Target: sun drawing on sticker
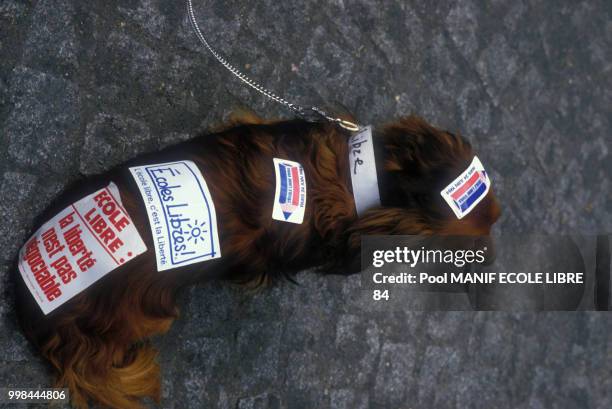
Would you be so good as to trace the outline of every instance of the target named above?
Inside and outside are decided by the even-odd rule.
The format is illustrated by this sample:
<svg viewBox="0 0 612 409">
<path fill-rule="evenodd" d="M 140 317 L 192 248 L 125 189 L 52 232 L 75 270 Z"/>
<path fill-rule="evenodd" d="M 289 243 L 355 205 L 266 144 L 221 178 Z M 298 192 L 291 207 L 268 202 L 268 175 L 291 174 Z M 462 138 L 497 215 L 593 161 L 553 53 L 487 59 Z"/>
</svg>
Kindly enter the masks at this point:
<svg viewBox="0 0 612 409">
<path fill-rule="evenodd" d="M 198 224 L 197 220 L 194 220 L 194 225 L 188 224 L 187 225 L 190 230 L 189 231 L 189 235 L 190 235 L 187 240 L 188 241 L 194 240 L 194 244 L 197 244 L 199 239 L 200 240 L 204 241 L 204 237 L 200 236 L 208 231 L 203 228 L 206 224 L 207 223 L 205 221 L 199 224 Z"/>
</svg>

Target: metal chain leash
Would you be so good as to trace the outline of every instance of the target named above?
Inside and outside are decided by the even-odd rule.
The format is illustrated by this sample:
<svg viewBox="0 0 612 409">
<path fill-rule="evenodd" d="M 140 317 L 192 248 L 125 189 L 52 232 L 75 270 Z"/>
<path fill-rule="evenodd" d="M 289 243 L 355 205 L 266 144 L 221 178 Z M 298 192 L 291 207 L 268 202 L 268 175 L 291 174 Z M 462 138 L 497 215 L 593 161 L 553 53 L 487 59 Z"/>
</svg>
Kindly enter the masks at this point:
<svg viewBox="0 0 612 409">
<path fill-rule="evenodd" d="M 199 40 L 205 47 L 216 59 L 216 60 L 235 76 L 247 85 L 262 94 L 276 102 L 286 106 L 300 116 L 305 118 L 308 117 L 308 112 L 313 113 L 317 116 L 337 124 L 343 128 L 355 132 L 359 130 L 360 126 L 352 122 L 328 115 L 326 112 L 314 106 L 307 108 L 291 103 L 251 79 L 230 63 L 210 45 L 202 33 L 196 20 L 193 8 L 192 0 L 187 0 L 187 6 L 190 21 L 195 33 Z"/>
</svg>

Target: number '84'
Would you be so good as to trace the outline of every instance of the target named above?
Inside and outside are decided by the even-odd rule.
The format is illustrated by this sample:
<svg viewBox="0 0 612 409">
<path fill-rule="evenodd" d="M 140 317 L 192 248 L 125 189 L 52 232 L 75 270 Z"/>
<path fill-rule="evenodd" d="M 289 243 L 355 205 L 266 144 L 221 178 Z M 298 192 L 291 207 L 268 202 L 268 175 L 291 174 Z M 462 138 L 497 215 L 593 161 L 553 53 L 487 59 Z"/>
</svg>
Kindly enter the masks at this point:
<svg viewBox="0 0 612 409">
<path fill-rule="evenodd" d="M 378 301 L 382 299 L 387 300 L 389 300 L 389 294 L 388 290 L 382 290 L 384 291 L 378 290 L 374 290 L 373 295 L 373 299 L 376 301 Z"/>
</svg>

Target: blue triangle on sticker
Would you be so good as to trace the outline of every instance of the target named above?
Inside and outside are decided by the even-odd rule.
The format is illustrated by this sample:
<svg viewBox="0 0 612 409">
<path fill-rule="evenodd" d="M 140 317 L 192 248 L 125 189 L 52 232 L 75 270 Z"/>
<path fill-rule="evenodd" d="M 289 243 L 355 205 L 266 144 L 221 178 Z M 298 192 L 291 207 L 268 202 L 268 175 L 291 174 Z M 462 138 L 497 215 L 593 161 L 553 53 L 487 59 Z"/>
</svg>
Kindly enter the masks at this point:
<svg viewBox="0 0 612 409">
<path fill-rule="evenodd" d="M 292 213 L 291 212 L 287 212 L 283 211 L 283 214 L 286 220 L 290 217 Z"/>
</svg>

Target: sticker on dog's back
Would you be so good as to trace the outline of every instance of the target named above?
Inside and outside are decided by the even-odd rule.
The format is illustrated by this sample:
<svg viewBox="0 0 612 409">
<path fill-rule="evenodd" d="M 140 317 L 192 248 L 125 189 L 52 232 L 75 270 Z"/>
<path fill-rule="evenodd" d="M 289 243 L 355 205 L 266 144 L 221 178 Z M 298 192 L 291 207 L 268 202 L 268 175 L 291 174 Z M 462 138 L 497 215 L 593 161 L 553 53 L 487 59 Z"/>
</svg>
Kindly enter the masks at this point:
<svg viewBox="0 0 612 409">
<path fill-rule="evenodd" d="M 472 211 L 481 200 L 485 197 L 489 190 L 491 182 L 479 159 L 475 156 L 468 168 L 452 182 L 441 191 L 442 196 L 454 212 L 458 219 L 460 219 Z"/>
<path fill-rule="evenodd" d="M 303 222 L 306 202 L 306 181 L 303 167 L 299 163 L 283 159 L 273 158 L 276 178 L 276 186 L 272 217 L 276 220 L 300 224 Z"/>
<path fill-rule="evenodd" d="M 144 201 L 151 229 L 156 255 L 158 272 L 176 268 L 221 257 L 216 218 L 215 207 L 206 183 L 198 167 L 190 160 L 130 168 Z"/>
<path fill-rule="evenodd" d="M 123 208 L 117 187 L 112 183 L 107 187 L 97 191 L 67 207 L 37 230 L 20 251 L 19 255 L 18 268 L 25 282 L 44 314 L 49 313 L 76 295 L 113 270 L 146 251 L 146 247 L 128 214 Z"/>
</svg>

